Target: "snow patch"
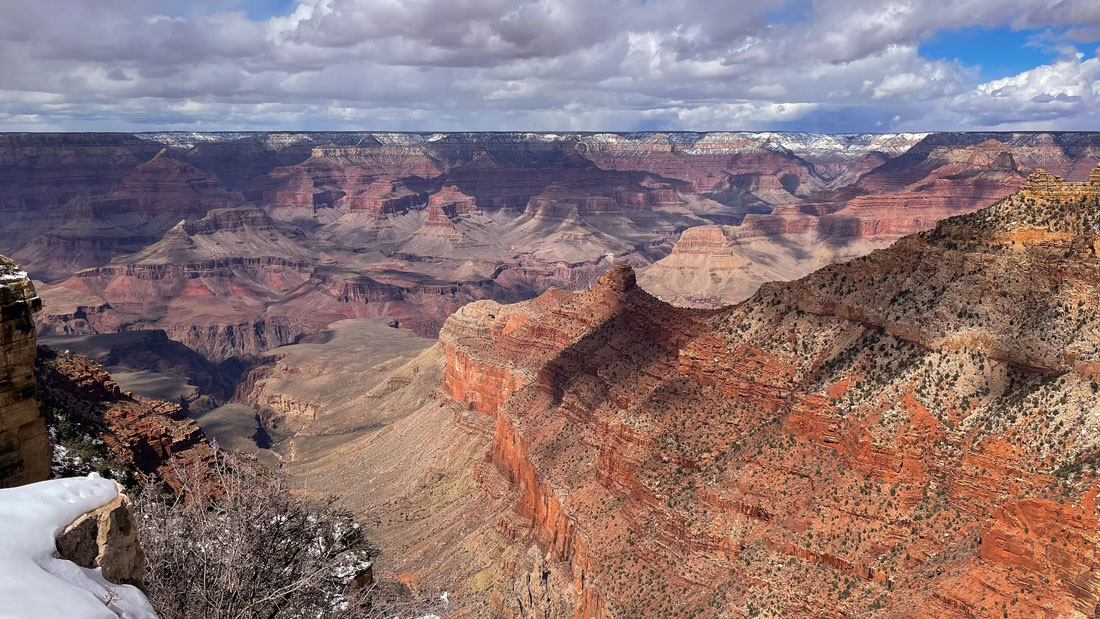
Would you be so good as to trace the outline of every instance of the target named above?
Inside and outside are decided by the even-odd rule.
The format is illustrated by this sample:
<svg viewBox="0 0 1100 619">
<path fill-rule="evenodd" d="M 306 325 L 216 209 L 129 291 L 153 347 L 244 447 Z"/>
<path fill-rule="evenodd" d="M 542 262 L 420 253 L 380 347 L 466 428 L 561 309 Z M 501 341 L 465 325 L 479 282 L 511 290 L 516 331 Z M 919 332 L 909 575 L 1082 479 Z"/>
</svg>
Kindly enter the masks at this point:
<svg viewBox="0 0 1100 619">
<path fill-rule="evenodd" d="M 20 270 L 15 270 L 13 271 L 4 273 L 0 273 L 0 284 L 11 282 L 24 280 L 28 278 L 27 272 Z"/>
<path fill-rule="evenodd" d="M 118 496 L 118 485 L 94 473 L 85 478 L 56 479 L 8 489 L 0 489 L 0 581 L 3 617 L 13 619 L 42 619 L 56 617 L 75 619 L 156 619 L 156 614 L 143 594 L 135 587 L 108 583 L 97 570 L 82 568 L 71 562 L 54 557 L 56 536 L 81 515 L 108 504 Z"/>
</svg>

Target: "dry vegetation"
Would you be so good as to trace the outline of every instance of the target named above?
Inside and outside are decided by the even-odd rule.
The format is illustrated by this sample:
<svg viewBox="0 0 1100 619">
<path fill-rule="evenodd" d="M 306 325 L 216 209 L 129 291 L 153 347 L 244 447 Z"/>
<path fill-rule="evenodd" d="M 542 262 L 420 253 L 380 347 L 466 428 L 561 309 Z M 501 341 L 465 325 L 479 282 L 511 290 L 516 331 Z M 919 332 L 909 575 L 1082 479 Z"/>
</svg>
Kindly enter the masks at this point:
<svg viewBox="0 0 1100 619">
<path fill-rule="evenodd" d="M 291 494 L 279 476 L 266 472 L 249 459 L 219 453 L 211 476 L 205 470 L 177 468 L 176 472 L 183 484 L 181 493 L 167 492 L 158 484 L 147 484 L 136 504 L 141 544 L 147 556 L 145 582 L 150 600 L 163 619 L 181 619 L 197 617 L 255 619 L 343 617 L 356 619 L 424 616 L 430 612 L 434 602 L 411 597 L 398 586 L 372 582 L 371 561 L 376 553 L 351 515 L 337 506 L 334 497 L 314 502 Z"/>
</svg>

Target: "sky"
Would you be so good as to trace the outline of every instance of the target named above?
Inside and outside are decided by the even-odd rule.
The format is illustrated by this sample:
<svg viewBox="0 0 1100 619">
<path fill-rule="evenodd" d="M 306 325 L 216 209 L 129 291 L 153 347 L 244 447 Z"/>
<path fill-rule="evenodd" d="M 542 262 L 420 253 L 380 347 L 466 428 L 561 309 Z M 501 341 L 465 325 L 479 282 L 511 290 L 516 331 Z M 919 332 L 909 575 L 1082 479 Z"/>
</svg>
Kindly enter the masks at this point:
<svg viewBox="0 0 1100 619">
<path fill-rule="evenodd" d="M 826 132 L 875 132 L 959 130 L 1100 130 L 1100 0 L 33 0 L 0 0 L 0 131 L 333 130 L 478 131 L 784 130 Z"/>
</svg>

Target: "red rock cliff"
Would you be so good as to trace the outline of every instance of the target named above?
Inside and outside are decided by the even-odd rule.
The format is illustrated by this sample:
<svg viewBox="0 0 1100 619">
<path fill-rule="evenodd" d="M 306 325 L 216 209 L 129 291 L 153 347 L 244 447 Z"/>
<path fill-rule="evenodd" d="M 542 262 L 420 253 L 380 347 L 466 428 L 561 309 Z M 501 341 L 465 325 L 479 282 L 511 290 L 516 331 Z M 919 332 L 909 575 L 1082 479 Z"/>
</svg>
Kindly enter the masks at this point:
<svg viewBox="0 0 1100 619">
<path fill-rule="evenodd" d="M 830 267 L 792 284 L 769 285 L 740 306 L 711 312 L 672 309 L 635 288 L 629 269 L 615 269 L 588 293 L 549 292 L 535 300 L 511 306 L 477 304 L 448 321 L 440 336 L 449 361 L 444 388 L 449 396 L 496 419 L 489 458 L 517 491 L 515 510 L 560 569 L 550 572 L 551 588 L 582 617 L 781 615 L 792 616 L 1084 616 L 1100 609 L 1097 515 L 1099 438 L 1091 429 L 1100 356 L 1092 334 L 1100 325 L 1098 307 L 1100 189 L 1036 178 L 1023 192 L 975 214 L 958 218 L 848 264 Z M 517 613 L 503 594 L 495 597 L 502 612 Z"/>
</svg>

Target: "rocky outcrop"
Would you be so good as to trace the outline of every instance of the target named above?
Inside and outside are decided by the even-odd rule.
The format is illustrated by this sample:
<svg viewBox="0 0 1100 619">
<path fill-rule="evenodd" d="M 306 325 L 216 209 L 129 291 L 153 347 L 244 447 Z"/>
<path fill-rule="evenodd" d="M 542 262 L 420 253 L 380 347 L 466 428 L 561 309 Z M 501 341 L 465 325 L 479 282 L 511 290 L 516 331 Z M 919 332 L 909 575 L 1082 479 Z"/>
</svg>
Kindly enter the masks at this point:
<svg viewBox="0 0 1100 619">
<path fill-rule="evenodd" d="M 16 619 L 35 619 L 41 617 L 118 617 L 126 619 L 155 619 L 157 615 L 141 590 L 129 583 L 140 583 L 143 558 L 137 543 L 129 503 L 116 483 L 93 473 L 87 476 L 55 479 L 0 490 L 0 514 L 5 524 L 0 540 L 0 562 L 5 577 L 0 580 L 0 596 L 4 605 L 4 615 Z"/>
<path fill-rule="evenodd" d="M 565 574 L 572 595 L 564 599 L 559 589 L 550 605 L 575 605 L 579 616 L 608 617 L 606 602 L 592 586 L 589 536 L 580 530 L 549 478 L 550 472 L 535 465 L 524 430 L 529 420 L 504 413 L 512 409 L 536 411 L 546 407 L 568 408 L 565 416 L 575 424 L 591 423 L 584 405 L 605 399 L 620 407 L 630 404 L 623 391 L 604 385 L 587 385 L 581 402 L 565 402 L 565 387 L 577 367 L 614 358 L 653 360 L 678 348 L 701 323 L 704 313 L 680 313 L 638 289 L 633 270 L 625 266 L 609 270 L 589 292 L 551 291 L 530 302 L 505 307 L 485 302 L 468 306 L 449 320 L 439 336 L 448 360 L 443 386 L 448 396 L 482 414 L 496 417 L 490 459 L 518 492 L 516 511 L 532 527 L 534 537 L 554 560 L 566 563 Z M 590 442 L 579 435 L 559 436 L 566 443 L 579 440 L 587 446 Z M 572 466 L 555 471 L 552 475 L 570 477 Z M 614 439 L 625 449 L 632 431 L 626 436 Z M 607 471 L 610 478 L 620 474 Z M 671 320 L 680 322 L 672 328 Z"/>
<path fill-rule="evenodd" d="M 41 309 L 41 302 L 26 274 L 11 261 L 0 255 L 0 487 L 14 486 L 44 480 L 49 476 L 52 450 L 47 433 L 45 418 L 37 403 L 34 370 L 36 339 L 32 318 L 33 313 Z"/>
<path fill-rule="evenodd" d="M 401 248 L 402 252 L 413 252 L 427 256 L 436 255 L 463 248 L 475 251 L 488 244 L 485 239 L 477 239 L 463 219 L 479 213 L 474 199 L 460 191 L 454 186 L 449 185 L 429 197 L 424 224 Z M 447 244 L 442 247 L 437 243 L 424 242 L 426 237 L 434 238 Z"/>
<path fill-rule="evenodd" d="M 456 215 L 469 215 L 477 212 L 477 206 L 474 198 L 462 192 L 455 185 L 445 185 L 441 190 L 430 195 L 428 203 L 429 207 L 437 207 L 451 211 Z"/>
<path fill-rule="evenodd" d="M 351 212 L 363 212 L 380 217 L 406 213 L 410 210 L 424 206 L 427 201 L 426 193 L 413 191 L 399 182 L 385 179 L 380 179 L 371 183 L 364 188 L 347 193 L 343 199 Z"/>
<path fill-rule="evenodd" d="M 512 497 L 514 515 L 497 521 L 511 547 L 536 543 L 550 563 L 514 560 L 520 551 L 504 550 L 501 575 L 489 597 L 500 613 L 524 616 L 535 601 L 584 617 L 773 615 L 970 616 L 1085 616 L 1100 606 L 1095 524 L 1100 475 L 1095 388 L 1100 359 L 1093 335 L 1100 326 L 1100 260 L 1096 254 L 1100 193 L 1096 184 L 1035 177 L 1029 186 L 989 208 L 941 222 L 934 230 L 904 238 L 889 248 L 786 284 L 768 284 L 738 307 L 692 312 L 663 304 L 636 288 L 628 268 L 613 269 L 588 293 L 553 291 L 519 305 L 474 304 L 447 322 L 439 338 L 448 357 L 443 399 L 493 422 L 488 457 L 515 494 L 484 483 L 489 502 Z"/>
<path fill-rule="evenodd" d="M 110 462 L 121 472 L 130 472 L 140 479 L 153 476 L 174 486 L 178 481 L 173 466 L 209 468 L 213 460 L 213 450 L 201 428 L 189 418 L 179 404 L 124 393 L 101 366 L 86 356 L 40 347 L 35 362 L 35 371 L 43 404 L 75 423 L 84 426 L 106 445 Z"/>
<path fill-rule="evenodd" d="M 103 578 L 114 584 L 132 585 L 142 588 L 145 563 L 145 556 L 139 542 L 133 520 L 132 501 L 122 491 L 120 487 L 116 498 L 111 502 L 81 516 L 71 523 L 56 537 L 57 557 L 70 561 L 83 568 L 98 569 Z"/>
</svg>

